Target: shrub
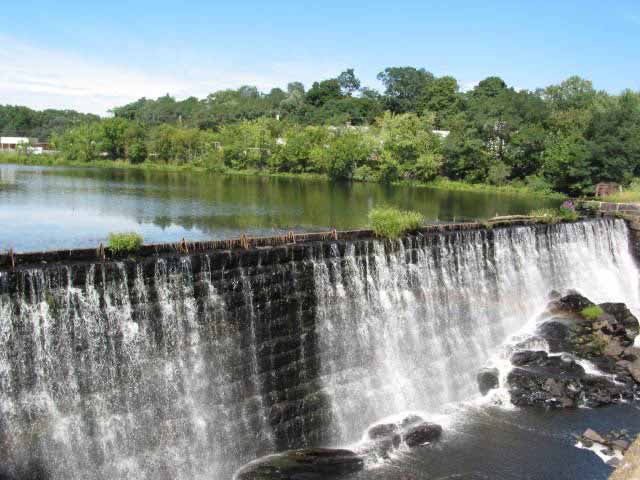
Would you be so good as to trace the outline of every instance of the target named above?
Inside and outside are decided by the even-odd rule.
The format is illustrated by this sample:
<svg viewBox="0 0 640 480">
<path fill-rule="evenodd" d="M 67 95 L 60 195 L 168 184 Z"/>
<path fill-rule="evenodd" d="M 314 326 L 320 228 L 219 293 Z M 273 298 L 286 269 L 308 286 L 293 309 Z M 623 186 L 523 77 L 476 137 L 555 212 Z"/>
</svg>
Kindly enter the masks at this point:
<svg viewBox="0 0 640 480">
<path fill-rule="evenodd" d="M 601 316 L 604 312 L 600 307 L 596 305 L 591 305 L 593 306 L 586 307 L 579 313 L 586 319 L 591 321 L 595 320 Z"/>
<path fill-rule="evenodd" d="M 530 212 L 528 216 L 534 217 L 545 223 L 550 223 L 548 224 L 556 223 L 560 220 L 558 211 L 554 209 L 546 208 L 540 208 L 542 209 L 537 209 Z"/>
<path fill-rule="evenodd" d="M 123 233 L 109 233 L 108 244 L 109 247 L 113 253 L 130 253 L 135 251 L 141 247 L 143 243 L 143 237 L 137 233 L 133 232 L 127 232 Z"/>
<path fill-rule="evenodd" d="M 423 217 L 420 213 L 411 211 L 404 211 L 391 207 L 378 207 L 371 210 L 369 214 L 369 218 L 371 226 L 377 236 L 389 238 L 397 238 L 409 231 L 417 229 L 423 223 Z"/>
</svg>

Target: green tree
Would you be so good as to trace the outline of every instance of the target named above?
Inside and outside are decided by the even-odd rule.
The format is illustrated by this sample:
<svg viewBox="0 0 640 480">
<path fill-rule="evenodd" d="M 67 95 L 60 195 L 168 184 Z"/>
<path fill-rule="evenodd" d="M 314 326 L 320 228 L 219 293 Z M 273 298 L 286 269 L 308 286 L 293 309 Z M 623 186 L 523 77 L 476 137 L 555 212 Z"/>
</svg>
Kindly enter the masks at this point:
<svg viewBox="0 0 640 480">
<path fill-rule="evenodd" d="M 427 84 L 434 80 L 434 75 L 424 69 L 417 69 L 413 67 L 390 67 L 379 73 L 377 77 L 385 86 L 385 106 L 394 113 L 417 112 L 420 100 Z"/>
<path fill-rule="evenodd" d="M 344 94 L 350 96 L 355 92 L 360 89 L 361 83 L 359 79 L 355 76 L 354 69 L 350 68 L 342 72 L 337 78 L 337 79 Z"/>
</svg>

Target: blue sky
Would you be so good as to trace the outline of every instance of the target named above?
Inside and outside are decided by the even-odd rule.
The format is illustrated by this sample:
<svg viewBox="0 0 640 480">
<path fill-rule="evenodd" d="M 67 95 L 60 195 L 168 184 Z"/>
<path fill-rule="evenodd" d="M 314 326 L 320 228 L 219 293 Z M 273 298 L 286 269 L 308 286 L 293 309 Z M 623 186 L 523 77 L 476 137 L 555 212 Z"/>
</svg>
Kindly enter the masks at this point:
<svg viewBox="0 0 640 480">
<path fill-rule="evenodd" d="M 640 89 L 640 2 L 624 0 L 611 2 L 547 0 L 533 2 L 503 1 L 371 1 L 364 2 L 244 1 L 240 2 L 141 0 L 120 1 L 26 0 L 3 3 L 0 33 L 0 104 L 24 104 L 35 108 L 62 107 L 104 114 L 109 108 L 143 96 L 154 97 L 169 93 L 181 99 L 189 95 L 202 96 L 218 89 L 253 84 L 264 90 L 296 80 L 308 85 L 314 80 L 332 77 L 352 66 L 365 85 L 380 88 L 375 75 L 386 67 L 409 65 L 426 68 L 437 75 L 454 75 L 466 89 L 489 75 L 499 75 L 513 87 L 530 89 L 558 82 L 575 73 L 592 80 L 597 88 L 616 93 L 625 88 Z"/>
</svg>

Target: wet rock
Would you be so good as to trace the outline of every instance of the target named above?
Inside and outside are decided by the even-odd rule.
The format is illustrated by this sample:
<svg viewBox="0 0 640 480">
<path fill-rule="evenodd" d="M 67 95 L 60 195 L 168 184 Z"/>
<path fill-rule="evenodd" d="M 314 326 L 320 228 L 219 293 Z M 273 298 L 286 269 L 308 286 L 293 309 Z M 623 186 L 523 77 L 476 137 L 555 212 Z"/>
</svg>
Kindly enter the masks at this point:
<svg viewBox="0 0 640 480">
<path fill-rule="evenodd" d="M 417 415 L 409 415 L 403 419 L 401 423 L 401 428 L 405 429 L 410 426 L 423 422 L 425 422 L 423 418 Z"/>
<path fill-rule="evenodd" d="M 544 323 L 538 327 L 538 332 L 542 338 L 544 338 L 548 343 L 550 352 L 555 353 L 563 351 L 567 351 L 571 348 L 570 339 L 570 332 L 568 324 L 566 322 L 559 320 L 552 320 Z"/>
<path fill-rule="evenodd" d="M 427 443 L 436 441 L 441 437 L 443 429 L 440 425 L 428 422 L 424 422 L 409 428 L 404 434 L 403 438 L 407 446 L 412 448 Z"/>
<path fill-rule="evenodd" d="M 612 440 L 611 445 L 614 449 L 620 450 L 618 451 L 624 452 L 629 448 L 630 444 L 628 441 L 620 439 L 616 440 Z"/>
<path fill-rule="evenodd" d="M 542 351 L 532 351 L 528 350 L 514 353 L 511 358 L 511 363 L 516 366 L 541 366 L 548 362 L 548 356 L 546 352 Z"/>
<path fill-rule="evenodd" d="M 558 299 L 552 301 L 547 308 L 550 313 L 579 314 L 584 308 L 595 305 L 594 303 L 576 291 L 570 291 L 568 294 Z"/>
<path fill-rule="evenodd" d="M 635 339 L 639 332 L 640 326 L 638 320 L 630 311 L 624 303 L 603 303 L 598 305 L 604 312 L 615 318 L 616 322 L 623 326 L 629 339 Z"/>
<path fill-rule="evenodd" d="M 395 424 L 379 424 L 370 428 L 368 432 L 368 437 L 376 442 L 376 448 L 380 453 L 385 453 L 392 448 L 398 448 L 401 442 L 401 437 L 398 426 Z"/>
<path fill-rule="evenodd" d="M 482 395 L 486 395 L 489 391 L 493 389 L 498 388 L 499 384 L 499 373 L 498 369 L 494 368 L 484 368 L 477 374 L 477 380 L 479 389 Z"/>
<path fill-rule="evenodd" d="M 601 444 L 605 444 L 606 442 L 604 438 L 594 430 L 590 428 L 589 428 L 583 433 L 582 437 L 589 440 L 592 442 Z"/>
<path fill-rule="evenodd" d="M 312 448 L 285 452 L 275 455 L 268 456 L 250 463 L 240 469 L 234 476 L 234 480 L 317 480 L 334 478 L 362 470 L 364 466 L 363 458 L 350 450 L 338 449 Z"/>
</svg>

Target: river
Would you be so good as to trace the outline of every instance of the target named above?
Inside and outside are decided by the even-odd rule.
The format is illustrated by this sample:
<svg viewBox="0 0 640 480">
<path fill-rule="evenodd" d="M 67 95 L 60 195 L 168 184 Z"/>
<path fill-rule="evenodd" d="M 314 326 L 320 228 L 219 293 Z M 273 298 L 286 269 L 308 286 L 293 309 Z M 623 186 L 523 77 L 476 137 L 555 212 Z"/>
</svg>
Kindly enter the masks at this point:
<svg viewBox="0 0 640 480">
<path fill-rule="evenodd" d="M 22 166 L 6 164 L 0 166 L 0 224 L 7 228 L 0 229 L 0 250 L 30 251 L 97 246 L 101 242 L 106 242 L 109 232 L 135 231 L 141 233 L 147 243 L 175 242 L 183 238 L 190 240 L 238 238 L 243 232 L 252 235 L 275 235 L 290 231 L 305 231 L 358 228 L 367 226 L 367 213 L 375 205 L 386 204 L 422 212 L 427 221 L 450 221 L 488 218 L 497 214 L 523 214 L 540 207 L 557 205 L 559 201 L 530 196 L 456 191 L 428 188 L 384 186 L 377 184 L 337 184 L 319 180 L 304 180 L 285 178 L 230 176 L 202 173 L 185 173 L 116 169 Z"/>
</svg>

